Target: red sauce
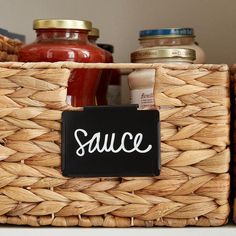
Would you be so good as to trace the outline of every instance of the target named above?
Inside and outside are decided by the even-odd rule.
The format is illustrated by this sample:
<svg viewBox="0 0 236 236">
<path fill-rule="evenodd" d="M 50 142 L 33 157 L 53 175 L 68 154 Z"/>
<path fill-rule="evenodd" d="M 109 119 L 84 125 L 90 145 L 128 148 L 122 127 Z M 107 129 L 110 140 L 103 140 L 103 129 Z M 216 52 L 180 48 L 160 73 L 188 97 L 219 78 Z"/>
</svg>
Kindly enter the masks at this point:
<svg viewBox="0 0 236 236">
<path fill-rule="evenodd" d="M 70 29 L 45 29 L 36 29 L 37 36 L 36 41 L 22 48 L 19 53 L 19 61 L 26 62 L 38 62 L 43 61 L 47 62 L 70 61 L 92 63 L 103 62 L 105 61 L 104 54 L 95 46 L 88 42 L 88 30 Z M 68 93 L 69 101 L 71 98 L 71 105 L 76 107 L 81 106 L 96 105 L 95 98 L 97 88 L 102 70 L 94 69 L 74 69 L 71 74 L 68 85 Z"/>
</svg>

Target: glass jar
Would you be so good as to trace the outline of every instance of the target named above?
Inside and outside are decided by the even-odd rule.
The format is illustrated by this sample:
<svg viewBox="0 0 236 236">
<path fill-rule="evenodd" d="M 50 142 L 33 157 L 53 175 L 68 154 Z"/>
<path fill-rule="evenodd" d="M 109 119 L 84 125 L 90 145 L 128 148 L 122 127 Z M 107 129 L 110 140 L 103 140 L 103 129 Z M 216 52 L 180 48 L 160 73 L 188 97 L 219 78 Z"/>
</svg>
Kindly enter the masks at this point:
<svg viewBox="0 0 236 236">
<path fill-rule="evenodd" d="M 108 86 L 107 98 L 109 106 L 110 105 L 120 105 L 121 103 L 121 71 L 118 69 L 113 69 L 109 85 Z"/>
<path fill-rule="evenodd" d="M 100 36 L 100 32 L 98 28 L 94 28 L 94 27 L 89 31 L 88 36 L 89 42 L 92 43 L 92 44 L 97 46 L 96 43 L 96 42 Z"/>
<path fill-rule="evenodd" d="M 138 69 L 131 72 L 128 76 L 128 81 L 130 92 L 131 104 L 138 104 L 140 109 L 150 109 L 155 108 L 153 92 L 155 79 L 155 69 Z M 185 49 L 165 48 L 154 47 L 150 48 L 146 48 L 136 51 L 131 54 L 131 62 L 136 63 L 166 63 L 185 64 L 192 64 L 195 57 L 195 51 L 191 49 Z"/>
<path fill-rule="evenodd" d="M 98 105 L 106 105 L 108 104 L 107 99 L 107 95 L 108 85 L 111 77 L 112 71 L 113 70 L 108 69 L 104 69 L 102 72 L 99 84 L 98 85 L 97 91 L 96 94 L 96 100 Z M 113 58 L 112 53 L 107 49 L 111 49 L 113 53 L 113 47 L 112 45 L 108 45 L 110 46 L 104 48 L 104 46 L 102 46 L 106 44 L 99 44 L 98 46 L 96 43 L 96 42 L 100 35 L 99 30 L 96 28 L 92 28 L 92 29 L 89 33 L 89 41 L 95 45 L 97 45 L 98 47 L 104 54 L 105 58 L 105 63 L 111 63 L 113 62 Z"/>
<path fill-rule="evenodd" d="M 140 31 L 139 35 L 139 39 L 141 47 L 141 48 L 152 47 L 162 47 L 183 48 L 187 48 L 195 50 L 196 54 L 196 60 L 193 62 L 196 64 L 202 64 L 206 62 L 206 56 L 204 50 L 200 47 L 198 45 L 194 40 L 195 38 L 194 34 L 194 30 L 191 28 L 165 28 L 161 29 L 156 29 L 144 30 Z"/>
<path fill-rule="evenodd" d="M 117 96 L 120 96 L 120 83 L 118 86 L 117 82 L 119 81 L 116 81 L 116 83 L 114 86 L 114 80 L 118 80 L 117 79 L 116 73 L 117 74 L 119 70 L 115 69 L 106 69 L 105 71 L 104 69 L 101 77 L 100 90 L 98 90 L 98 95 L 100 102 L 104 104 L 105 105 L 119 105 L 114 101 L 118 99 Z M 105 51 L 106 58 L 106 62 L 109 63 L 113 63 L 113 58 L 112 53 L 114 52 L 114 48 L 113 45 L 107 44 L 99 44 L 97 45 Z M 113 87 L 113 91 L 112 89 Z"/>
<path fill-rule="evenodd" d="M 26 62 L 39 62 L 43 61 L 46 62 L 69 61 L 92 63 L 104 62 L 104 56 L 97 47 L 89 43 L 88 38 L 88 33 L 91 29 L 92 25 L 90 21 L 72 20 L 49 19 L 47 20 L 35 20 L 33 26 L 34 30 L 36 30 L 36 41 L 23 47 L 19 53 L 19 61 Z M 68 84 L 67 102 L 73 106 L 80 106 L 95 105 L 95 97 L 97 88 L 99 81 L 101 70 L 95 69 L 74 69 L 71 73 Z"/>
<path fill-rule="evenodd" d="M 120 105 L 121 103 L 121 74 L 119 69 L 113 69 L 109 71 L 107 71 L 104 75 L 104 77 L 107 77 L 106 81 L 108 82 L 108 87 L 106 87 L 107 92 L 107 101 L 108 105 Z M 114 52 L 114 48 L 113 45 L 107 44 L 98 44 L 98 46 L 102 48 L 106 51 L 110 53 L 111 57 Z M 111 62 L 113 62 L 113 57 L 112 60 Z"/>
</svg>

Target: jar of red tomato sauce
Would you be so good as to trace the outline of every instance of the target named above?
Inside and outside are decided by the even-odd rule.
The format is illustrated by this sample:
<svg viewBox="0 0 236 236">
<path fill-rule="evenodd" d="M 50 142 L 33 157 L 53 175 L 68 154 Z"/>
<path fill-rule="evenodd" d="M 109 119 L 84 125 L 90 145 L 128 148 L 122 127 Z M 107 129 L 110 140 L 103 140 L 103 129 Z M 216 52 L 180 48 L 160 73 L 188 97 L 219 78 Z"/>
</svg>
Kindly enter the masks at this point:
<svg viewBox="0 0 236 236">
<path fill-rule="evenodd" d="M 70 61 L 90 63 L 104 62 L 105 60 L 104 54 L 95 46 L 88 42 L 88 34 L 92 27 L 92 23 L 88 21 L 79 20 L 46 19 L 48 20 L 34 20 L 33 27 L 36 32 L 36 41 L 22 48 L 19 53 L 19 61 L 26 62 L 38 62 L 43 61 L 47 62 L 66 61 Z M 68 86 L 67 102 L 73 106 L 79 106 L 96 105 L 95 96 L 101 73 L 101 70 L 97 69 L 74 69 L 71 73 Z"/>
<path fill-rule="evenodd" d="M 107 96 L 108 85 L 111 78 L 112 72 L 112 70 L 110 69 L 104 69 L 102 72 L 99 84 L 97 89 L 96 96 L 97 104 L 100 105 L 108 105 Z M 99 29 L 95 28 L 91 28 L 93 29 L 89 32 L 89 41 L 95 45 L 96 45 L 98 37 L 99 39 L 100 34 Z M 113 58 L 112 53 L 100 46 L 102 44 L 98 44 L 98 48 L 104 53 L 105 57 L 105 63 L 111 63 L 113 62 Z M 113 51 L 113 47 L 112 45 L 112 49 Z"/>
</svg>

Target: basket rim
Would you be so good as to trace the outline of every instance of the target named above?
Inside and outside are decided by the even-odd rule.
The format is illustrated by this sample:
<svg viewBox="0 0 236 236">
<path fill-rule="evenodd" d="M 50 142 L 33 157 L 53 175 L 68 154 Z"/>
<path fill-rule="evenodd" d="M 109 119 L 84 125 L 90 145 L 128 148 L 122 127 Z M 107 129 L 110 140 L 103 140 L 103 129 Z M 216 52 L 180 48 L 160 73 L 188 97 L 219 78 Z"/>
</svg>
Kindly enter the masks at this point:
<svg viewBox="0 0 236 236">
<path fill-rule="evenodd" d="M 187 69 L 191 70 L 192 69 L 203 69 L 217 71 L 228 71 L 230 67 L 226 64 L 174 64 L 152 63 L 82 63 L 66 61 L 60 61 L 58 62 L 0 62 L 0 68 L 19 69 L 64 69 L 62 68 L 69 69 L 77 69 L 81 68 L 88 69 L 140 69 L 156 69 L 160 67 L 168 69 L 186 70 Z M 236 64 L 235 67 L 236 69 Z"/>
</svg>

